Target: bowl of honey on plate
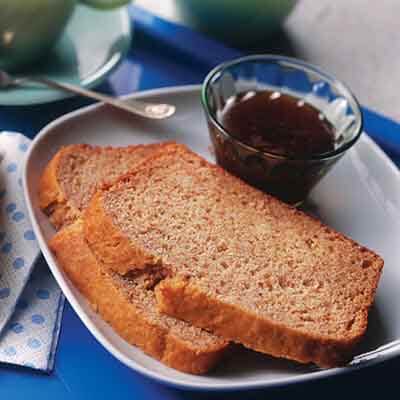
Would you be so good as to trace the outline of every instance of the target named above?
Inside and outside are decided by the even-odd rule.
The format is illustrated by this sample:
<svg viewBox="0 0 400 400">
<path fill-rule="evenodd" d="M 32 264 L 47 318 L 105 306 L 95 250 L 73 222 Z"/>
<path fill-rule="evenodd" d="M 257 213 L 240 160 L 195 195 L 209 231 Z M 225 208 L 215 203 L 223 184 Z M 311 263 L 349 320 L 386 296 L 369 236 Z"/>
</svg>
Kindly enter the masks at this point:
<svg viewBox="0 0 400 400">
<path fill-rule="evenodd" d="M 345 85 L 311 65 L 295 59 L 272 55 L 257 55 L 245 57 L 220 65 L 210 72 L 204 82 L 202 90 L 202 101 L 217 162 L 222 167 L 254 186 L 290 204 L 297 206 L 305 200 L 312 189 L 331 168 L 359 138 L 362 131 L 362 115 L 357 101 L 350 91 Z"/>
</svg>

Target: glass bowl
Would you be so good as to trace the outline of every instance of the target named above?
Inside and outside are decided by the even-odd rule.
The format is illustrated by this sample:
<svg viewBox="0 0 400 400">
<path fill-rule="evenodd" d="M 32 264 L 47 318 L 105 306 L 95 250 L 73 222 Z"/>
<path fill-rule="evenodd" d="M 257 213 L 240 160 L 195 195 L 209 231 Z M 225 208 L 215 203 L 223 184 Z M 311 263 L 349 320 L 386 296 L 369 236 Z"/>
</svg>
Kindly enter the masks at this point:
<svg viewBox="0 0 400 400">
<path fill-rule="evenodd" d="M 256 187 L 292 205 L 300 205 L 307 197 L 310 191 L 343 155 L 356 143 L 362 132 L 362 115 L 356 98 L 344 84 L 315 67 L 300 60 L 274 55 L 255 55 L 237 59 L 220 65 L 211 71 L 205 79 L 202 89 L 202 102 L 208 123 L 210 135 L 218 164 L 230 172 Z M 240 141 L 224 128 L 222 121 L 222 115 L 228 101 L 234 96 L 251 91 L 262 91 L 268 90 L 292 96 L 303 102 L 310 104 L 320 112 L 332 126 L 334 131 L 334 149 L 328 152 L 312 155 L 306 158 L 299 158 L 260 150 Z"/>
</svg>

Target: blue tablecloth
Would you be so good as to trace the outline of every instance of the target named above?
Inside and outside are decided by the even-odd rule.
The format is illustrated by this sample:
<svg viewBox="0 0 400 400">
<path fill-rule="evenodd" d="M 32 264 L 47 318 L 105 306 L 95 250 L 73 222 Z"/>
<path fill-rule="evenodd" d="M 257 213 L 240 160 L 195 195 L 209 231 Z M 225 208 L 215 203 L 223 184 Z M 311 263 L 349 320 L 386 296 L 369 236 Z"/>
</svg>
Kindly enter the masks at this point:
<svg viewBox="0 0 400 400">
<path fill-rule="evenodd" d="M 323 398 L 345 394 L 361 397 L 380 396 L 384 393 L 395 393 L 400 359 L 343 376 L 312 383 L 306 383 L 278 389 L 236 393 L 198 393 L 176 390 L 158 384 L 130 370 L 117 361 L 101 347 L 83 325 L 68 304 L 63 317 L 62 328 L 54 374 L 44 375 L 16 368 L 0 368 L 0 397 L 14 400 L 31 398 L 46 399 L 141 399 L 236 399 L 286 398 Z M 124 94 L 157 87 L 200 83 L 211 68 L 220 62 L 241 55 L 239 51 L 230 49 L 185 28 L 160 20 L 137 8 L 131 8 L 130 12 L 136 21 L 133 45 L 127 58 L 99 89 L 114 94 Z M 52 104 L 18 108 L 0 107 L 0 129 L 19 131 L 32 137 L 51 120 L 65 113 L 90 103 L 81 99 L 69 99 Z M 377 142 L 396 163 L 400 166 L 400 125 L 364 108 L 365 131 Z"/>
</svg>

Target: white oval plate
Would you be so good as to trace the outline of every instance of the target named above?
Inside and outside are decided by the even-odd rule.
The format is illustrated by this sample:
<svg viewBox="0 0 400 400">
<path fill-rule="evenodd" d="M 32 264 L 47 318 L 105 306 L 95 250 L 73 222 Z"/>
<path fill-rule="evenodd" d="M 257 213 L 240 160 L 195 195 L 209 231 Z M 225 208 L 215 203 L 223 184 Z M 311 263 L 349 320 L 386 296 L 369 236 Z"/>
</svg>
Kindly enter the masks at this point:
<svg viewBox="0 0 400 400">
<path fill-rule="evenodd" d="M 61 146 L 74 143 L 121 146 L 136 143 L 146 143 L 169 140 L 185 143 L 200 155 L 212 160 L 208 132 L 200 102 L 199 86 L 153 90 L 130 96 L 156 102 L 168 102 L 176 105 L 178 112 L 174 117 L 162 122 L 145 121 L 101 105 L 94 105 L 66 115 L 51 123 L 38 134 L 30 148 L 25 168 L 23 181 L 26 200 L 35 233 L 42 251 L 58 283 L 74 309 L 86 326 L 103 346 L 118 359 L 132 369 L 166 384 L 182 388 L 204 390 L 235 390 L 282 385 L 330 376 L 380 362 L 390 357 L 400 354 L 400 347 L 395 346 L 374 355 L 354 366 L 324 370 L 313 370 L 308 367 L 246 351 L 227 361 L 207 376 L 194 376 L 173 370 L 147 356 L 140 350 L 124 341 L 99 316 L 92 312 L 85 300 L 73 286 L 58 265 L 47 245 L 54 232 L 46 217 L 39 209 L 37 193 L 38 181 L 44 167 Z M 400 183 L 398 170 L 379 148 L 364 134 L 360 140 L 317 187 L 311 197 L 314 209 L 324 222 L 374 250 L 385 258 L 384 274 L 379 286 L 376 303 L 372 310 L 367 335 L 358 352 L 369 351 L 400 338 L 400 315 L 398 311 L 400 300 L 400 270 L 398 266 L 400 255 L 398 240 L 400 236 Z"/>
</svg>

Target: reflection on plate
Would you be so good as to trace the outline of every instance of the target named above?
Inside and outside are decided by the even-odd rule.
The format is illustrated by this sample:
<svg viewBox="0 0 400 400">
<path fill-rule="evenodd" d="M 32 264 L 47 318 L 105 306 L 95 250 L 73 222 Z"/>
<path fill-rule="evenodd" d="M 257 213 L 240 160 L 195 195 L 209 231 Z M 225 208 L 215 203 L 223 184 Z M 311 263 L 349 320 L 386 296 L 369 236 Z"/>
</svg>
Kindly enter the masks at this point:
<svg viewBox="0 0 400 400">
<path fill-rule="evenodd" d="M 178 107 L 176 115 L 162 122 L 142 120 L 104 106 L 95 105 L 64 116 L 47 126 L 35 139 L 30 149 L 24 175 L 24 187 L 27 204 L 35 232 L 44 255 L 54 275 L 69 301 L 86 326 L 106 349 L 130 368 L 169 385 L 193 389 L 233 390 L 283 385 L 335 375 L 378 362 L 400 353 L 400 347 L 363 362 L 356 367 L 337 368 L 326 370 L 318 370 L 292 362 L 279 360 L 242 349 L 207 376 L 192 376 L 169 368 L 146 355 L 120 338 L 105 322 L 90 309 L 86 301 L 71 284 L 57 264 L 46 243 L 54 232 L 47 219 L 39 210 L 37 194 L 38 179 L 43 168 L 61 145 L 86 142 L 91 144 L 120 146 L 137 143 L 147 143 L 165 140 L 174 140 L 184 143 L 209 160 L 213 160 L 208 133 L 200 102 L 199 86 L 169 88 L 145 92 L 135 96 L 149 101 L 173 103 Z M 358 349 L 361 353 L 400 338 L 400 316 L 397 309 L 400 298 L 400 271 L 398 267 L 400 248 L 397 242 L 400 235 L 400 181 L 398 171 L 384 154 L 365 134 L 357 144 L 313 191 L 308 207 L 328 224 L 381 254 L 385 260 L 384 273 L 378 290 L 376 303 L 372 311 L 367 336 Z"/>
<path fill-rule="evenodd" d="M 38 63 L 30 71 L 26 71 L 25 75 L 35 75 L 44 76 L 50 79 L 63 81 L 86 87 L 92 87 L 100 83 L 106 76 L 119 62 L 126 54 L 130 44 L 130 22 L 128 11 L 124 8 L 106 12 L 95 10 L 85 6 L 78 5 L 64 33 L 55 49 Z M 70 94 L 34 84 L 27 84 L 26 86 L 0 91 L 0 105 L 26 105 L 50 102 L 72 96 Z"/>
</svg>

